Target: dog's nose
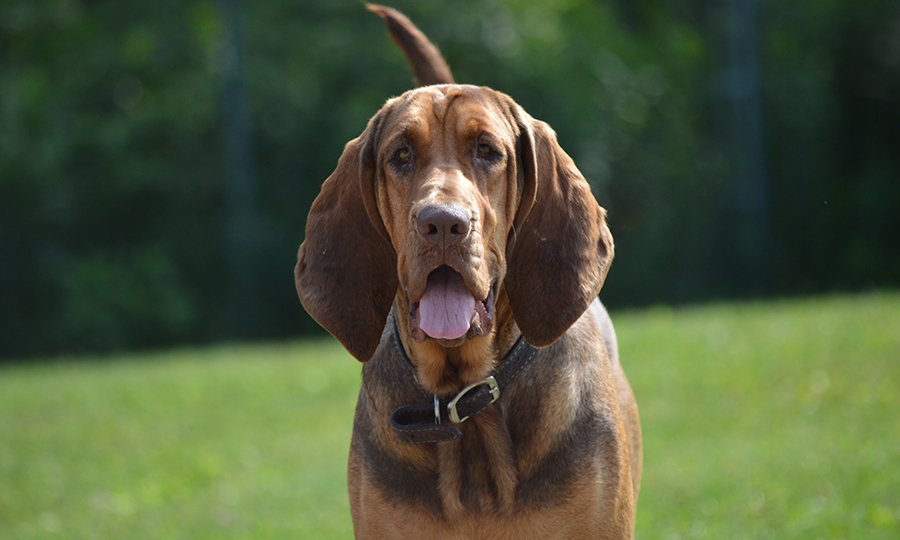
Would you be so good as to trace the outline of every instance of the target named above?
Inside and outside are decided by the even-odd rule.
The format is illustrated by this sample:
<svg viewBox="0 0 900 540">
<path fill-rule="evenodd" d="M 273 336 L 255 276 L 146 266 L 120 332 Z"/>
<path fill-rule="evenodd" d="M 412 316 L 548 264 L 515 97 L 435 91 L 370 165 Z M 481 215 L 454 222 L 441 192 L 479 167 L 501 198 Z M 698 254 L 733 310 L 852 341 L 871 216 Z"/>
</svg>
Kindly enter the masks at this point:
<svg viewBox="0 0 900 540">
<path fill-rule="evenodd" d="M 436 246 L 446 248 L 456 244 L 466 237 L 470 230 L 471 218 L 469 213 L 464 207 L 454 204 L 447 205 L 430 205 L 423 208 L 417 213 L 417 231 L 424 238 Z"/>
</svg>

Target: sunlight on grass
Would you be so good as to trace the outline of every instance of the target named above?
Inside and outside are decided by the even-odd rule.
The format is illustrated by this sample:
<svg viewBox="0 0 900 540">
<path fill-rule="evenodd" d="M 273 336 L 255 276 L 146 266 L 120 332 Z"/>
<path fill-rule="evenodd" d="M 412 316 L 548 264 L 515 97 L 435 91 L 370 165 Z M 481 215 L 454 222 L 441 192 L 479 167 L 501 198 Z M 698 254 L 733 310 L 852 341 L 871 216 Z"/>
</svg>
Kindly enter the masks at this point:
<svg viewBox="0 0 900 540">
<path fill-rule="evenodd" d="M 183 539 L 352 538 L 346 490 L 346 464 L 353 412 L 360 381 L 360 366 L 335 341 L 256 346 L 234 345 L 102 358 L 77 358 L 32 365 L 0 367 L 0 537 L 4 540 L 46 538 L 88 539 L 151 538 Z M 645 446 L 645 467 L 638 512 L 639 539 L 898 538 L 900 521 L 900 294 L 879 294 L 671 309 L 664 307 L 615 314 L 622 358 L 640 405 Z"/>
<path fill-rule="evenodd" d="M 359 382 L 359 366 L 338 344 L 331 342 L 261 346 L 233 346 L 33 366 L 6 368 L 0 372 L 0 432 L 4 433 L 0 453 L 0 538 L 306 538 L 346 538 L 352 536 L 346 492 L 346 460 L 353 410 Z"/>
<path fill-rule="evenodd" d="M 645 448 L 645 473 L 637 517 L 640 538 L 897 538 L 900 527 L 900 401 L 900 296 L 893 294 L 678 309 L 661 308 L 616 317 L 622 357 L 641 408 Z"/>
</svg>

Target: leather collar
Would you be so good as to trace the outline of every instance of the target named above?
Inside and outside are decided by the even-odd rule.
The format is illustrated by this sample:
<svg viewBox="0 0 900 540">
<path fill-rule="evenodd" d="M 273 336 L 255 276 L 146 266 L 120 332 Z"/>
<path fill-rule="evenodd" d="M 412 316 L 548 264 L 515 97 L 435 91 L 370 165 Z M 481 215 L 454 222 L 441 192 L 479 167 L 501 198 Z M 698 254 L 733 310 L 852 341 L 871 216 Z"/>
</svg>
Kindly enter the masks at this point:
<svg viewBox="0 0 900 540">
<path fill-rule="evenodd" d="M 448 398 L 439 398 L 435 395 L 432 403 L 421 405 L 408 405 L 397 408 L 391 415 L 391 422 L 400 441 L 410 444 L 423 444 L 451 440 L 461 437 L 462 433 L 451 424 L 460 424 L 470 417 L 481 412 L 499 398 L 503 391 L 523 370 L 535 356 L 538 350 L 527 342 L 524 337 L 520 337 L 501 362 L 486 379 L 465 388 L 456 395 Z M 409 365 L 413 365 L 406 353 L 401 340 L 396 319 L 392 316 L 396 346 Z"/>
</svg>

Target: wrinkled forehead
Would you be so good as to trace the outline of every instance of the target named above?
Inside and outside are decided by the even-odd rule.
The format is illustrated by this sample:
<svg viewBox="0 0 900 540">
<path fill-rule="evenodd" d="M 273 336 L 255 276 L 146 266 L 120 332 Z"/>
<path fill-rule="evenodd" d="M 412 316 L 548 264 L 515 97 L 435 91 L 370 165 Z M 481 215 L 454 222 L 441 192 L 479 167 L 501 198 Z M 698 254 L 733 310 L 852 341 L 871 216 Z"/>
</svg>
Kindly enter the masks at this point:
<svg viewBox="0 0 900 540">
<path fill-rule="evenodd" d="M 466 85 L 439 85 L 413 89 L 388 102 L 383 111 L 386 116 L 382 130 L 384 134 L 394 134 L 407 137 L 418 137 L 431 135 L 436 133 L 473 138 L 487 132 L 502 139 L 512 139 L 514 130 L 510 117 L 501 95 L 488 88 Z"/>
</svg>

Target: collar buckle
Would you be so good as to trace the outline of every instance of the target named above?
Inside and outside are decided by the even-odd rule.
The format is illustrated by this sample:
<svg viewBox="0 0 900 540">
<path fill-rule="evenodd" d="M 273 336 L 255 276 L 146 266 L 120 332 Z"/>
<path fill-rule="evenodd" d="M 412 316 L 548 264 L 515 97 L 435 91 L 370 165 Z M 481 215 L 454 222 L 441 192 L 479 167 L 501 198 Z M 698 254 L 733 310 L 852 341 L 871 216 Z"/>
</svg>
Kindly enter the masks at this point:
<svg viewBox="0 0 900 540">
<path fill-rule="evenodd" d="M 500 390 L 497 382 L 494 376 L 490 376 L 479 382 L 477 382 L 466 387 L 461 391 L 448 403 L 447 407 L 450 420 L 456 424 L 460 424 L 470 417 L 468 416 L 460 417 L 457 408 L 458 402 L 470 392 L 477 389 L 482 386 L 486 386 L 492 398 L 488 404 L 494 403 L 500 396 Z"/>
</svg>

